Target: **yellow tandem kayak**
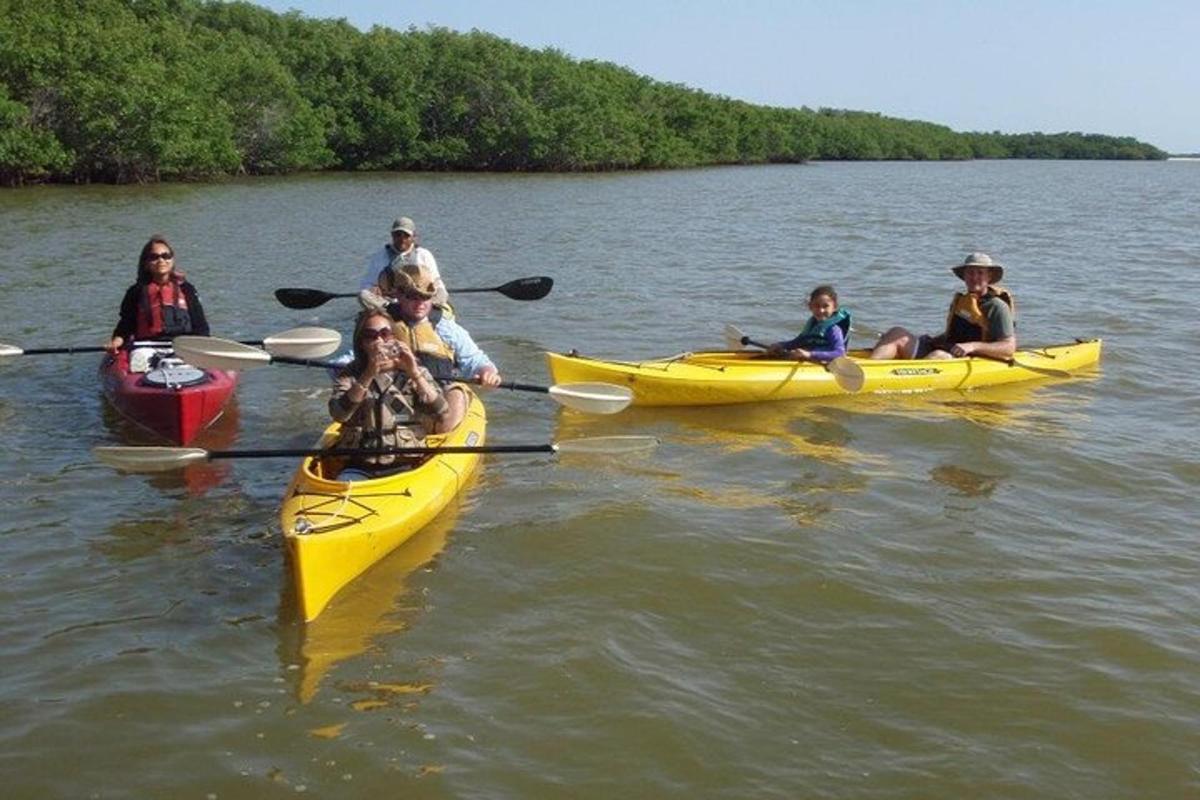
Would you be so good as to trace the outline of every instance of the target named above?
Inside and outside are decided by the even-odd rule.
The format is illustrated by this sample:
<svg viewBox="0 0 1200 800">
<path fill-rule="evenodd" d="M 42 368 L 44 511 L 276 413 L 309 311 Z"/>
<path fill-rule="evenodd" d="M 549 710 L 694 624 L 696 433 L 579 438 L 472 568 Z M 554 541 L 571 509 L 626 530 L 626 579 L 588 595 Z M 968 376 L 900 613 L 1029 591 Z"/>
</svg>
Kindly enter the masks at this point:
<svg viewBox="0 0 1200 800">
<path fill-rule="evenodd" d="M 341 466 L 340 462 L 314 457 L 305 458 L 290 483 L 279 515 L 300 611 L 306 622 L 315 619 L 339 591 L 433 520 L 457 495 L 482 458 L 479 453 L 442 453 L 431 456 L 409 471 L 374 479 L 348 482 L 331 477 Z M 453 432 L 427 438 L 429 446 L 483 446 L 487 419 L 482 402 L 473 394 L 465 419 Z M 340 427 L 336 422 L 326 429 L 318 446 L 329 446 L 338 439 Z"/>
<path fill-rule="evenodd" d="M 605 361 L 574 354 L 546 353 L 552 382 L 602 382 L 628 386 L 634 391 L 634 406 L 696 406 L 798 399 L 846 394 L 831 374 L 820 364 L 766 358 L 760 353 L 743 351 L 695 352 L 638 362 Z M 867 350 L 850 351 L 851 360 L 862 368 L 864 381 L 860 392 L 917 392 L 944 389 L 968 389 L 1047 377 L 1067 377 L 1069 373 L 1098 363 L 1102 341 L 1095 339 L 1018 351 L 1009 362 L 976 357 L 941 360 L 869 360 Z"/>
</svg>

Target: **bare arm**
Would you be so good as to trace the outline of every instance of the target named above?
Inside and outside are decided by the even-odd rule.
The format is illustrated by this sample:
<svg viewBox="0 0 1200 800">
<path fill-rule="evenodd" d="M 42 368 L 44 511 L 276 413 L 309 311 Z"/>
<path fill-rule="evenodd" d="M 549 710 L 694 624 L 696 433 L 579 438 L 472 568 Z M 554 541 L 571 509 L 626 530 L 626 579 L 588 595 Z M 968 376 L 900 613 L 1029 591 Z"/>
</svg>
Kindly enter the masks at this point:
<svg viewBox="0 0 1200 800">
<path fill-rule="evenodd" d="M 967 342 L 954 345 L 950 350 L 951 356 L 960 357 L 974 355 L 992 358 L 1005 359 L 1011 358 L 1016 350 L 1016 335 L 992 342 Z"/>
</svg>

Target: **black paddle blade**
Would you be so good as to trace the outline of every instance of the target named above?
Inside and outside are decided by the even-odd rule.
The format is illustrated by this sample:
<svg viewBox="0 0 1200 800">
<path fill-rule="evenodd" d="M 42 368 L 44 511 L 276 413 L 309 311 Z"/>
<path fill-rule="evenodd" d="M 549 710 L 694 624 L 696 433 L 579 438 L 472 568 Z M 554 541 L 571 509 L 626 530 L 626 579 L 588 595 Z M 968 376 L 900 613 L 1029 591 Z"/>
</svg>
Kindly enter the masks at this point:
<svg viewBox="0 0 1200 800">
<path fill-rule="evenodd" d="M 500 292 L 511 299 L 529 301 L 541 299 L 549 294 L 553 286 L 553 278 L 543 276 L 519 279 L 505 284 L 497 288 Z"/>
<path fill-rule="evenodd" d="M 541 299 L 550 293 L 553 285 L 553 278 L 541 276 L 517 279 L 496 287 L 480 288 L 462 288 L 449 290 L 450 295 L 468 293 L 497 292 L 502 294 L 511 299 L 529 301 Z"/>
<path fill-rule="evenodd" d="M 320 290 L 301 288 L 279 288 L 274 293 L 276 298 L 283 306 L 294 309 L 307 309 L 319 307 L 337 295 Z"/>
<path fill-rule="evenodd" d="M 359 296 L 357 292 L 343 293 L 336 293 L 313 289 L 303 288 L 282 288 L 275 291 L 275 295 L 281 304 L 287 307 L 295 309 L 306 309 L 320 306 L 334 298 L 355 298 Z"/>
</svg>

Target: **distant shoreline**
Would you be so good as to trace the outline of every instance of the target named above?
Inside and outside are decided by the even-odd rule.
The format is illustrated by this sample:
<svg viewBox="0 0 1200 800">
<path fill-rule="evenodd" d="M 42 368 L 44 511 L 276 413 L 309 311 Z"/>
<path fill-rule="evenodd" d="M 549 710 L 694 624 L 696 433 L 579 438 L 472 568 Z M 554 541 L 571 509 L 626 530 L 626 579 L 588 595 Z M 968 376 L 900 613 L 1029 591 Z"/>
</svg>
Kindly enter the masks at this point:
<svg viewBox="0 0 1200 800">
<path fill-rule="evenodd" d="M 586 173 L 814 161 L 961 161 L 977 159 L 1165 160 L 1167 152 L 1132 137 L 1072 131 L 1046 133 L 957 132 L 945 125 L 847 109 L 763 106 L 650 78 L 615 64 L 573 58 L 555 50 L 535 50 L 483 32 L 460 33 L 440 28 L 360 32 L 343 21 L 276 13 L 250 4 L 174 0 L 166 4 L 124 1 L 81 5 L 79 17 L 64 27 L 56 4 L 18 3 L 18 13 L 0 17 L 0 35 L 7 53 L 0 61 L 0 185 L 192 182 L 249 174 L 285 174 L 309 170 Z M 129 46 L 168 41 L 172 46 Z"/>
</svg>

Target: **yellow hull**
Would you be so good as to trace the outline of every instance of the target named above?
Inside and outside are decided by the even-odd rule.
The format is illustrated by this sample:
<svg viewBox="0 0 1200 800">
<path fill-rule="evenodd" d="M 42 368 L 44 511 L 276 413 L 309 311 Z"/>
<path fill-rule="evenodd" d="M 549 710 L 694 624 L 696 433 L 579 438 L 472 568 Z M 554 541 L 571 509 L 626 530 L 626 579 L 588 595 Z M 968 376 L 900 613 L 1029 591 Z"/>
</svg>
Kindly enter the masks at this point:
<svg viewBox="0 0 1200 800">
<path fill-rule="evenodd" d="M 799 399 L 847 394 L 819 364 L 767 359 L 753 352 L 701 352 L 639 362 L 611 362 L 574 355 L 546 353 L 549 370 L 553 383 L 586 382 L 606 382 L 630 387 L 634 391 L 634 406 L 696 406 Z M 1098 339 L 1017 352 L 1013 364 L 983 358 L 871 361 L 864 350 L 849 354 L 865 373 L 862 393 L 917 392 L 945 389 L 968 389 L 1036 379 L 1090 367 L 1099 361 L 1102 342 Z"/>
<path fill-rule="evenodd" d="M 288 489 L 279 515 L 300 612 L 306 621 L 314 620 L 340 590 L 434 519 L 456 496 L 482 458 L 479 453 L 451 453 L 434 455 L 414 469 L 391 476 L 349 483 L 325 477 L 322 459 L 304 458 Z M 473 395 L 465 419 L 455 430 L 443 436 L 428 437 L 430 446 L 483 446 L 487 419 L 482 403 Z M 329 446 L 338 438 L 339 424 L 327 428 L 318 446 Z"/>
</svg>

